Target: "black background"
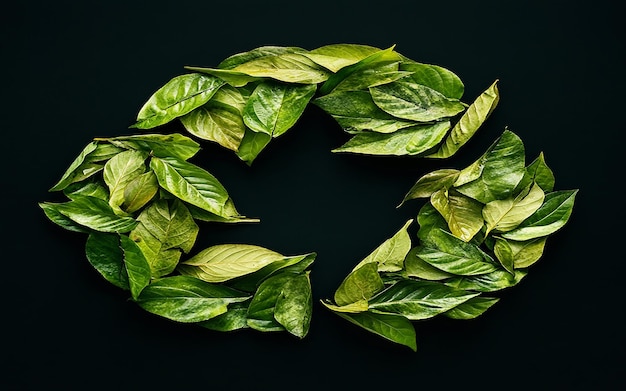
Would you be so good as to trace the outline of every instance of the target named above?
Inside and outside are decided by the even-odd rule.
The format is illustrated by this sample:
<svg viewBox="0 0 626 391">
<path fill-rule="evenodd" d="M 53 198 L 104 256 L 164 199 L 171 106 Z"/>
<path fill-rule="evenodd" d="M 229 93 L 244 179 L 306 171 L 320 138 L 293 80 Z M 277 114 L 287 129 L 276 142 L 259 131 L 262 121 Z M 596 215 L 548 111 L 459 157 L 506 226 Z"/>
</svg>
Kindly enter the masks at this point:
<svg viewBox="0 0 626 391">
<path fill-rule="evenodd" d="M 623 199 L 624 113 L 624 29 L 616 1 L 599 0 L 594 2 L 404 1 L 374 3 L 350 2 L 190 1 L 156 2 L 23 2 L 2 10 L 2 159 L 3 311 L 2 389 L 64 389 L 320 389 L 338 382 L 353 389 L 437 387 L 443 389 L 624 389 L 626 383 L 620 372 L 624 355 L 624 203 Z M 215 66 L 227 56 L 265 45 L 296 46 L 309 49 L 332 43 L 359 43 L 385 48 L 395 44 L 397 51 L 417 61 L 441 65 L 457 73 L 466 85 L 463 101 L 470 102 L 496 79 L 500 79 L 501 104 L 468 145 L 447 161 L 349 156 L 329 153 L 348 138 L 331 119 L 311 105 L 294 129 L 272 143 L 249 168 L 231 153 L 206 143 L 194 161 L 221 179 L 243 214 L 262 218 L 260 225 L 202 226 L 196 249 L 216 243 L 237 242 L 261 245 L 285 254 L 318 253 L 311 276 L 315 301 L 310 333 L 302 341 L 283 333 L 238 332 L 222 333 L 171 323 L 142 311 L 119 290 L 102 280 L 84 258 L 84 236 L 61 229 L 47 220 L 36 203 L 57 200 L 59 195 L 47 191 L 91 138 L 134 134 L 129 128 L 144 101 L 171 77 L 184 73 L 183 65 Z M 580 189 L 570 222 L 550 239 L 543 257 L 519 285 L 501 294 L 502 301 L 474 321 L 432 320 L 416 323 L 418 349 L 416 353 L 360 330 L 321 307 L 319 299 L 329 297 L 354 265 L 416 213 L 422 202 L 417 200 L 395 209 L 407 190 L 424 173 L 443 167 L 463 168 L 479 156 L 507 126 L 525 142 L 528 162 L 542 151 L 556 176 L 556 190 Z M 184 132 L 180 126 L 172 123 L 161 130 Z"/>
</svg>

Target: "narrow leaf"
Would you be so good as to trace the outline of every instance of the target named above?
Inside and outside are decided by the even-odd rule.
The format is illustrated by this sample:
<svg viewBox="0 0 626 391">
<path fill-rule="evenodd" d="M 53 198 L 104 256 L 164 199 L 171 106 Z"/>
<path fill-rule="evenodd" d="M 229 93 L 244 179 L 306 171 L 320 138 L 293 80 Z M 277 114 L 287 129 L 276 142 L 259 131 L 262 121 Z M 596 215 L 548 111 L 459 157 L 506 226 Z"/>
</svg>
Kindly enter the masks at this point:
<svg viewBox="0 0 626 391">
<path fill-rule="evenodd" d="M 128 275 L 128 280 L 132 298 L 136 301 L 141 292 L 150 282 L 151 276 L 150 267 L 140 248 L 135 243 L 132 239 L 125 235 L 120 235 L 120 243 L 123 253 L 124 264 L 125 264 Z"/>
</svg>

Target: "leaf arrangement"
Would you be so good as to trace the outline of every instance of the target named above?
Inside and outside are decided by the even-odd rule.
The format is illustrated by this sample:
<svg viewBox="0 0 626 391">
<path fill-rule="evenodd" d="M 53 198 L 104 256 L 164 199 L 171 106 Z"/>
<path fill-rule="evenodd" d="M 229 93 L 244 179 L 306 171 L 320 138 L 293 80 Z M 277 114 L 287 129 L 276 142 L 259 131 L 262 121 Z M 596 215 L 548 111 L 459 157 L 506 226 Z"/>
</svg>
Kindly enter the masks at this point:
<svg viewBox="0 0 626 391">
<path fill-rule="evenodd" d="M 499 103 L 497 79 L 470 104 L 461 101 L 465 86 L 457 75 L 443 67 L 416 62 L 396 52 L 394 47 L 382 49 L 364 45 L 338 44 L 307 50 L 296 47 L 264 46 L 229 57 L 213 68 L 191 66 L 155 91 L 140 109 L 132 129 L 149 130 L 178 120 L 190 135 L 152 133 L 95 139 L 82 150 L 51 190 L 65 195 L 66 201 L 39 203 L 48 219 L 65 229 L 86 234 L 86 258 L 104 279 L 129 293 L 131 299 L 146 311 L 176 322 L 191 323 L 222 332 L 246 328 L 262 331 L 284 331 L 303 339 L 308 332 L 312 313 L 312 294 L 309 276 L 316 253 L 288 256 L 252 244 L 217 244 L 198 251 L 194 246 L 201 224 L 258 222 L 239 213 L 225 187 L 211 174 L 190 161 L 201 148 L 196 139 L 218 144 L 232 151 L 249 166 L 272 140 L 293 128 L 310 104 L 329 114 L 351 138 L 333 152 L 373 155 L 411 156 L 441 159 L 454 155 L 479 129 Z M 391 341 L 416 349 L 414 322 L 441 314 L 458 320 L 477 317 L 497 301 L 496 297 L 481 295 L 515 285 L 543 252 L 546 237 L 562 227 L 570 216 L 576 191 L 553 192 L 554 177 L 541 156 L 526 167 L 522 141 L 509 130 L 475 163 L 464 170 L 442 169 L 422 177 L 404 198 L 403 203 L 420 197 L 430 200 L 417 214 L 419 244 L 413 245 L 408 231 L 413 219 L 356 266 L 330 299 L 322 304 L 348 320 Z"/>
<path fill-rule="evenodd" d="M 542 154 L 526 167 L 524 146 L 520 138 L 506 129 L 499 139 L 475 162 L 463 170 L 442 169 L 423 175 L 409 191 L 402 202 L 420 198 L 429 199 L 417 215 L 419 242 L 414 246 L 407 230 L 413 220 L 409 220 L 394 236 L 384 242 L 354 268 L 337 289 L 332 300 L 322 301 L 328 308 L 349 321 L 389 340 L 416 350 L 415 330 L 412 321 L 419 321 L 441 315 L 455 319 L 472 319 L 482 314 L 499 300 L 493 293 L 515 285 L 527 274 L 528 268 L 541 258 L 548 237 L 565 225 L 571 215 L 577 190 L 554 191 L 554 177 Z"/>
</svg>

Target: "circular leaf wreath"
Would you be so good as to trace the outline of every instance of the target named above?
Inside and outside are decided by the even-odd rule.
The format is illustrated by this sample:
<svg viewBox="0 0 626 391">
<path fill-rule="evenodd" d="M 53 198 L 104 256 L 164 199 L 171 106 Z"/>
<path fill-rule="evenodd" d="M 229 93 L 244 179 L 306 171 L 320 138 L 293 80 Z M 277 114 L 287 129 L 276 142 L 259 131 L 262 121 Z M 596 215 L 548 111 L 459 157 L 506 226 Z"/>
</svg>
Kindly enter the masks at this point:
<svg viewBox="0 0 626 391">
<path fill-rule="evenodd" d="M 177 322 L 197 324 L 212 330 L 225 331 L 247 328 L 263 331 L 284 331 L 303 339 L 308 332 L 313 310 L 309 275 L 316 253 L 287 256 L 259 246 L 244 244 L 220 244 L 192 253 L 200 222 L 219 223 L 257 222 L 240 214 L 225 188 L 212 174 L 188 161 L 199 151 L 200 143 L 182 134 L 146 134 L 94 139 L 80 153 L 50 191 L 62 191 L 67 201 L 39 203 L 49 220 L 66 229 L 87 234 L 86 258 L 108 282 L 130 292 L 131 299 L 148 312 Z M 497 80 L 470 104 L 461 101 L 465 86 L 457 75 L 443 67 L 413 61 L 395 51 L 362 45 L 335 44 L 308 51 L 297 47 L 266 46 L 231 56 L 214 68 L 186 67 L 189 72 L 171 79 L 147 100 L 131 128 L 152 129 L 177 119 L 194 138 L 216 143 L 235 152 L 249 166 L 270 141 L 292 128 L 310 102 L 330 114 L 351 138 L 333 152 L 373 155 L 406 155 L 437 159 L 451 157 L 473 136 L 499 102 Z M 496 291 L 516 285 L 543 253 L 547 238 L 569 220 L 577 190 L 554 191 L 554 176 L 542 154 L 526 166 L 523 141 L 507 129 L 474 164 L 462 169 L 440 169 L 422 176 L 403 198 L 402 203 L 419 198 L 427 199 L 417 214 L 417 244 L 413 244 L 407 230 L 413 218 L 354 267 L 324 306 L 348 321 L 389 340 L 416 350 L 414 322 L 440 315 L 460 320 L 477 317 L 497 302 Z"/>
</svg>

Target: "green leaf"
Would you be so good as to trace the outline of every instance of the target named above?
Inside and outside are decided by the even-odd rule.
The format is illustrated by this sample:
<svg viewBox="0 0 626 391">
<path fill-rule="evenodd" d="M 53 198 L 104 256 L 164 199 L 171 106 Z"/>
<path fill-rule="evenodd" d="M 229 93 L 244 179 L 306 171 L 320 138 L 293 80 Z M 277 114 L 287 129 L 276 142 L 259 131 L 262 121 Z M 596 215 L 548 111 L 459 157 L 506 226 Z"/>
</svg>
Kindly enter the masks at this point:
<svg viewBox="0 0 626 391">
<path fill-rule="evenodd" d="M 464 320 L 473 319 L 479 316 L 499 301 L 499 298 L 485 297 L 480 296 L 478 297 L 474 297 L 444 313 L 444 315 L 450 318 Z"/>
<path fill-rule="evenodd" d="M 226 312 L 229 304 L 249 300 L 249 295 L 224 286 L 207 283 L 189 276 L 172 276 L 157 280 L 145 287 L 137 299 L 137 303 L 148 312 L 179 322 L 190 323 L 205 321 Z"/>
<path fill-rule="evenodd" d="M 477 200 L 485 204 L 496 199 L 505 199 L 511 197 L 518 184 L 525 174 L 525 157 L 524 146 L 520 138 L 509 130 L 505 130 L 502 134 L 475 163 L 461 171 L 460 175 L 455 184 L 456 190 L 469 197 Z M 470 171 L 471 175 L 466 174 Z"/>
<path fill-rule="evenodd" d="M 419 179 L 412 187 L 405 196 L 400 206 L 407 201 L 418 198 L 429 198 L 436 192 L 443 189 L 449 189 L 459 176 L 459 170 L 453 169 L 441 169 L 426 174 Z"/>
<path fill-rule="evenodd" d="M 103 178 L 109 189 L 110 194 L 109 203 L 113 210 L 120 215 L 124 214 L 120 207 L 125 201 L 124 195 L 127 185 L 140 175 L 146 171 L 145 161 L 147 154 L 141 151 L 127 150 L 116 155 L 105 164 L 103 174 Z"/>
<path fill-rule="evenodd" d="M 157 193 L 159 189 L 158 181 L 156 176 L 153 171 L 149 171 L 136 177 L 125 186 L 123 197 L 123 202 L 121 206 L 124 211 L 128 213 L 134 213 L 146 205 Z"/>
<path fill-rule="evenodd" d="M 466 144 L 487 119 L 496 107 L 499 101 L 499 92 L 497 86 L 498 79 L 493 84 L 476 99 L 465 111 L 459 120 L 454 126 L 448 136 L 436 152 L 428 156 L 431 158 L 447 158 L 455 154 L 462 146 Z"/>
<path fill-rule="evenodd" d="M 88 236 L 85 247 L 86 257 L 89 262 L 105 280 L 118 287 L 125 290 L 130 290 L 129 278 L 124 259 L 124 254 L 120 244 L 120 235 L 108 233 L 91 232 Z"/>
<path fill-rule="evenodd" d="M 352 272 L 345 278 L 336 291 L 334 295 L 334 300 L 337 305 L 342 306 L 354 303 L 360 300 L 368 300 L 375 294 L 385 288 L 378 272 L 378 265 L 374 263 L 367 263 Z"/>
<path fill-rule="evenodd" d="M 322 300 L 321 303 L 326 307 L 331 310 L 335 312 L 356 313 L 367 311 L 369 307 L 367 300 L 360 300 L 346 305 L 340 306 L 332 304 L 329 300 Z"/>
<path fill-rule="evenodd" d="M 70 185 L 63 189 L 63 193 L 70 199 L 74 199 L 75 197 L 86 196 L 92 196 L 103 200 L 108 201 L 109 197 L 109 191 L 105 184 L 103 184 L 101 180 L 94 180 L 92 181 L 86 180 L 80 182 L 74 183 Z"/>
<path fill-rule="evenodd" d="M 392 133 L 363 132 L 357 134 L 342 146 L 333 150 L 333 152 L 356 153 L 374 155 L 418 155 L 434 147 L 442 140 L 450 126 L 449 122 L 445 121 L 432 124 L 414 126 L 402 129 Z"/>
<path fill-rule="evenodd" d="M 223 69 L 232 69 L 242 64 L 253 61 L 269 57 L 272 57 L 284 54 L 297 53 L 306 53 L 306 50 L 298 47 L 266 46 L 263 46 L 244 52 L 235 54 L 228 57 L 218 64 L 218 68 Z"/>
<path fill-rule="evenodd" d="M 429 241 L 430 231 L 436 229 L 448 230 L 448 224 L 441 214 L 436 210 L 432 204 L 428 202 L 421 207 L 418 213 L 417 220 L 420 227 L 417 233 L 418 238 L 422 244 L 427 244 Z"/>
<path fill-rule="evenodd" d="M 336 72 L 345 67 L 356 63 L 371 55 L 380 51 L 380 49 L 375 47 L 365 45 L 353 44 L 331 44 L 323 46 L 302 54 L 316 63 L 333 72 Z"/>
<path fill-rule="evenodd" d="M 77 223 L 71 219 L 60 212 L 58 206 L 63 204 L 45 202 L 37 203 L 41 208 L 48 219 L 52 222 L 67 230 L 75 232 L 89 233 L 90 231 L 88 228 Z"/>
<path fill-rule="evenodd" d="M 427 122 L 439 120 L 445 118 L 452 117 L 466 109 L 465 106 L 458 100 L 448 98 L 435 90 L 420 84 L 414 82 L 405 78 L 391 83 L 379 86 L 371 87 L 370 92 L 375 103 L 384 111 L 396 117 L 421 122 Z"/>
<path fill-rule="evenodd" d="M 177 266 L 182 252 L 188 253 L 194 245 L 199 229 L 187 208 L 180 200 L 159 200 L 152 203 L 136 218 L 140 222 L 129 235 L 141 250 L 147 260 L 153 277 L 158 278 L 171 273 Z"/>
<path fill-rule="evenodd" d="M 390 341 L 407 347 L 414 351 L 417 350 L 415 329 L 411 321 L 403 316 L 388 314 L 365 312 L 352 314 L 336 312 L 336 314 L 354 324 L 364 329 Z"/>
<path fill-rule="evenodd" d="M 303 55 L 298 53 L 282 53 L 284 54 L 270 55 L 256 58 L 238 65 L 230 69 L 229 72 L 234 73 L 239 73 L 256 78 L 270 78 L 289 83 L 314 84 L 325 82 L 330 73 Z"/>
<path fill-rule="evenodd" d="M 307 273 L 298 274 L 293 276 L 283 285 L 277 298 L 274 313 L 275 319 L 290 333 L 299 338 L 303 338 L 307 335 L 310 325 L 312 313 L 312 293 L 308 271 Z"/>
<path fill-rule="evenodd" d="M 225 82 L 216 77 L 199 73 L 191 73 L 174 77 L 154 93 L 142 107 L 139 112 L 137 118 L 137 122 L 130 127 L 142 129 L 147 129 L 156 127 L 167 123 L 176 118 L 184 115 L 201 106 L 207 102 Z"/>
<path fill-rule="evenodd" d="M 460 239 L 466 242 L 470 241 L 482 228 L 484 224 L 482 213 L 483 205 L 472 199 L 454 191 L 449 191 L 444 188 L 433 193 L 430 199 L 431 203 L 444 218 L 451 233 Z"/>
<path fill-rule="evenodd" d="M 445 281 L 446 285 L 460 289 L 481 292 L 492 292 L 511 287 L 517 284 L 526 276 L 527 272 L 525 269 L 518 269 L 512 274 L 503 269 L 499 269 L 492 272 L 485 274 L 473 276 L 464 276 L 454 277 Z"/>
<path fill-rule="evenodd" d="M 524 192 L 513 198 L 508 198 L 504 200 L 495 200 L 488 203 L 483 207 L 482 214 L 485 221 L 488 233 L 493 230 L 500 232 L 505 232 L 510 231 L 515 228 L 527 218 L 533 214 L 542 204 L 544 200 L 544 192 L 535 182 L 528 192 Z"/>
<path fill-rule="evenodd" d="M 196 267 L 198 270 L 197 274 L 203 280 L 209 282 L 223 282 L 255 272 L 272 263 L 284 260 L 285 256 L 274 251 L 259 246 L 246 244 L 221 244 L 206 248 L 181 264 L 183 265 Z"/>
<path fill-rule="evenodd" d="M 390 238 L 386 240 L 358 264 L 353 270 L 355 270 L 368 263 L 376 263 L 378 272 L 393 272 L 402 270 L 404 265 L 404 260 L 411 247 L 411 240 L 407 230 L 413 220 L 412 218 L 405 223 L 403 227 Z"/>
<path fill-rule="evenodd" d="M 412 73 L 398 70 L 398 62 L 383 62 L 379 63 L 374 63 L 371 67 L 367 67 L 358 70 L 348 76 L 336 85 L 332 92 L 335 93 L 342 91 L 352 91 L 367 90 L 368 88 L 390 83 L 408 76 Z"/>
<path fill-rule="evenodd" d="M 369 91 L 339 91 L 315 99 L 311 102 L 319 107 L 334 118 L 343 129 L 348 132 L 356 132 L 364 130 L 368 130 L 380 133 L 391 133 L 401 129 L 416 125 L 415 121 L 402 120 L 387 113 L 378 107 L 374 102 Z"/>
<path fill-rule="evenodd" d="M 238 303 L 229 306 L 227 312 L 205 321 L 199 322 L 199 325 L 211 330 L 225 332 L 248 328 L 247 321 L 247 313 L 248 309 L 247 306 L 239 306 Z"/>
<path fill-rule="evenodd" d="M 214 214 L 190 204 L 187 205 L 194 219 L 209 222 L 232 223 L 256 223 L 260 221 L 258 218 L 252 218 L 241 215 L 235 207 L 233 201 L 229 197 L 224 206 L 224 214 L 227 216 L 221 216 Z"/>
<path fill-rule="evenodd" d="M 544 156 L 543 152 L 527 167 L 527 171 L 532 179 L 536 183 L 546 192 L 552 192 L 554 187 L 555 182 L 555 178 L 553 173 L 551 169 L 546 165 Z"/>
<path fill-rule="evenodd" d="M 415 247 L 410 250 L 405 259 L 404 264 L 407 277 L 414 277 L 426 280 L 436 281 L 445 279 L 453 276 L 453 274 L 448 273 L 435 267 L 421 259 L 417 254 L 421 247 Z"/>
<path fill-rule="evenodd" d="M 369 302 L 370 311 L 378 311 L 386 313 L 392 313 L 404 316 L 410 320 L 421 320 L 430 318 L 447 311 L 468 300 L 480 294 L 463 290 L 452 288 L 441 283 L 426 281 L 418 281 L 406 279 L 397 282 L 371 298 Z"/>
<path fill-rule="evenodd" d="M 136 301 L 143 289 L 150 283 L 151 277 L 150 267 L 140 248 L 135 243 L 132 239 L 125 235 L 120 235 L 120 243 L 123 253 L 124 264 L 125 264 L 128 275 L 128 282 L 132 298 Z"/>
<path fill-rule="evenodd" d="M 424 245 L 420 246 L 415 255 L 436 268 L 452 274 L 468 276 L 489 273 L 498 270 L 492 259 L 475 245 L 464 241 L 451 234 L 440 229 L 432 229 L 429 234 L 429 241 Z"/>
<path fill-rule="evenodd" d="M 62 190 L 72 183 L 77 182 L 86 178 L 85 173 L 90 173 L 90 175 L 96 172 L 91 169 L 92 165 L 86 165 L 86 157 L 96 149 L 97 145 L 96 141 L 93 141 L 86 145 L 79 155 L 74 160 L 66 170 L 61 179 L 48 191 L 58 191 Z"/>
<path fill-rule="evenodd" d="M 190 138 L 177 133 L 164 135 L 160 134 L 152 134 L 123 136 L 112 138 L 102 139 L 122 148 L 147 152 L 154 156 L 161 157 L 174 157 L 182 160 L 186 160 L 194 156 L 200 149 L 199 144 Z"/>
<path fill-rule="evenodd" d="M 258 85 L 248 100 L 243 111 L 243 119 L 246 126 L 255 131 L 265 133 L 274 137 L 278 137 L 294 126 L 304 111 L 308 103 L 316 90 L 316 85 L 293 85 L 268 81 Z"/>
<path fill-rule="evenodd" d="M 464 86 L 460 78 L 455 74 L 449 70 L 439 66 L 435 65 L 419 63 L 414 61 L 405 59 L 400 65 L 400 70 L 411 72 L 410 78 L 415 82 L 427 86 L 449 98 L 454 99 L 461 99 L 464 92 Z"/>
<path fill-rule="evenodd" d="M 56 204 L 46 204 L 50 207 L 54 207 L 56 211 L 76 223 L 94 230 L 102 232 L 116 232 L 121 233 L 130 231 L 136 226 L 137 222 L 133 218 L 120 216 L 116 215 L 110 205 L 105 201 L 96 197 L 86 196 L 78 196 L 68 202 Z"/>
<path fill-rule="evenodd" d="M 215 95 L 204 105 L 195 109 L 189 113 L 180 118 L 186 130 L 195 136 L 202 139 L 212 141 L 230 150 L 237 151 L 245 133 L 246 128 L 243 120 L 242 113 L 245 101 L 238 89 L 225 85 L 217 91 Z"/>
<path fill-rule="evenodd" d="M 260 153 L 269 143 L 272 139 L 271 135 L 264 133 L 252 131 L 251 129 L 246 129 L 243 139 L 242 139 L 237 152 L 238 157 L 250 166 Z"/>
<path fill-rule="evenodd" d="M 229 198 L 227 191 L 223 186 L 213 175 L 201 168 L 188 162 L 177 159 L 172 157 L 168 158 L 162 158 L 152 157 L 150 164 L 151 169 L 155 172 L 160 186 L 167 191 L 183 201 L 220 216 L 225 216 L 224 207 Z"/>
<path fill-rule="evenodd" d="M 342 82 L 352 75 L 365 69 L 378 66 L 380 64 L 397 62 L 401 60 L 401 56 L 393 50 L 395 45 L 383 50 L 379 50 L 371 54 L 355 63 L 343 67 L 335 73 L 329 76 L 325 83 L 320 86 L 319 91 L 319 95 L 326 95 L 330 93 Z"/>
<path fill-rule="evenodd" d="M 503 239 L 497 240 L 494 247 L 495 254 L 502 253 L 511 257 L 514 269 L 526 268 L 532 265 L 540 259 L 543 254 L 547 237 L 542 237 L 525 241 L 515 241 Z"/>
<path fill-rule="evenodd" d="M 510 273 L 514 275 L 514 258 L 513 253 L 511 248 L 506 241 L 507 240 L 497 237 L 496 236 L 494 246 L 494 253 L 496 257 L 504 269 Z"/>
<path fill-rule="evenodd" d="M 510 240 L 523 241 L 537 238 L 549 235 L 555 232 L 566 224 L 572 212 L 576 195 L 579 190 L 568 190 L 566 191 L 557 191 L 549 193 L 545 195 L 544 203 L 529 217 L 520 224 L 516 229 L 502 234 L 503 237 Z"/>
</svg>

